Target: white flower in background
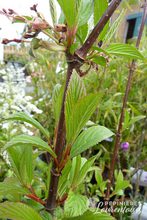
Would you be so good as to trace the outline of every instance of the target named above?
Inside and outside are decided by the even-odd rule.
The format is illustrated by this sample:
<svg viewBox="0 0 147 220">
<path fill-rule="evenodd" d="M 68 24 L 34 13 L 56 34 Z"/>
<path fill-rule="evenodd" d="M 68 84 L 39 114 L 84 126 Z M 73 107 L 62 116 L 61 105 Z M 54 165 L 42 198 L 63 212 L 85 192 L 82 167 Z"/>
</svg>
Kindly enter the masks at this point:
<svg viewBox="0 0 147 220">
<path fill-rule="evenodd" d="M 30 96 L 26 94 L 27 81 L 26 80 L 24 72 L 24 68 L 10 64 L 9 64 L 2 69 L 0 71 L 0 118 L 5 118 L 12 114 L 16 112 L 22 111 L 30 115 L 34 113 L 41 114 L 42 112 L 41 110 L 37 108 L 37 106 L 33 104 L 33 98 Z M 21 125 L 21 129 L 22 131 L 31 135 L 33 134 L 28 128 L 27 130 L 28 125 L 24 126 L 25 125 Z M 8 130 L 10 125 L 12 127 L 12 123 L 4 122 L 6 123 L 1 124 L 3 128 Z M 14 134 L 16 130 L 13 127 L 12 133 Z"/>
</svg>

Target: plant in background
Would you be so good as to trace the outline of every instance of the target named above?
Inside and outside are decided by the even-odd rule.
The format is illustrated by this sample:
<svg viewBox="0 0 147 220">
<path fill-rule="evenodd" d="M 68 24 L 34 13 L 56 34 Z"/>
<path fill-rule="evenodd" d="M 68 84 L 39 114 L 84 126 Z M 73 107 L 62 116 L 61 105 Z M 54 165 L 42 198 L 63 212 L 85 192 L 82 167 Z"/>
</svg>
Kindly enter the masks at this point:
<svg viewBox="0 0 147 220">
<path fill-rule="evenodd" d="M 21 112 L 10 116 L 6 120 L 18 120 L 29 123 L 38 129 L 42 135 L 41 137 L 25 135 L 19 135 L 14 137 L 2 148 L 8 152 L 10 165 L 15 174 L 14 178 L 10 178 L 0 184 L 0 192 L 2 192 L 2 197 L 8 201 L 0 204 L 0 215 L 2 218 L 21 219 L 68 219 L 114 219 L 112 216 L 89 207 L 89 201 L 85 194 L 83 183 L 87 173 L 95 171 L 97 175 L 96 179 L 99 185 L 101 194 L 105 197 L 105 190 L 107 182 L 103 182 L 99 168 L 93 164 L 97 162 L 103 151 L 102 149 L 95 155 L 87 159 L 81 155 L 82 153 L 106 139 L 114 135 L 108 128 L 93 123 L 88 127 L 89 121 L 96 109 L 101 99 L 101 94 L 95 93 L 87 93 L 82 77 L 88 74 L 91 68 L 97 70 L 99 65 L 105 67 L 108 61 L 107 57 L 114 55 L 119 55 L 127 57 L 131 59 L 144 59 L 141 53 L 134 47 L 126 44 L 112 44 L 102 46 L 102 41 L 109 28 L 108 21 L 122 0 L 113 0 L 109 6 L 107 0 L 103 2 L 98 0 L 92 2 L 83 0 L 76 1 L 70 0 L 67 5 L 67 0 L 57 0 L 62 10 L 59 21 L 56 20 L 55 5 L 53 0 L 49 2 L 54 25 L 50 25 L 37 10 L 37 5 L 33 5 L 31 8 L 35 13 L 35 17 L 21 16 L 11 9 L 7 10 L 3 9 L 1 13 L 12 19 L 13 22 L 21 22 L 28 25 L 22 39 L 15 39 L 11 40 L 5 39 L 2 42 L 6 44 L 13 41 L 18 43 L 31 41 L 27 40 L 32 38 L 31 43 L 30 55 L 35 56 L 35 50 L 39 48 L 64 53 L 66 58 L 66 65 L 67 69 L 65 85 L 57 85 L 54 90 L 52 100 L 55 117 L 54 140 L 51 139 L 49 133 L 38 121 L 26 114 Z M 125 188 L 129 186 L 129 182 L 125 180 L 120 170 L 116 176 L 116 181 L 112 195 L 120 195 Z M 49 156 L 49 164 L 44 165 L 44 175 L 40 174 L 39 170 L 43 167 L 39 161 L 38 156 L 43 152 L 48 152 Z M 48 41 L 40 39 L 38 35 L 41 32 L 49 37 Z M 93 18 L 93 30 L 86 24 Z"/>
</svg>

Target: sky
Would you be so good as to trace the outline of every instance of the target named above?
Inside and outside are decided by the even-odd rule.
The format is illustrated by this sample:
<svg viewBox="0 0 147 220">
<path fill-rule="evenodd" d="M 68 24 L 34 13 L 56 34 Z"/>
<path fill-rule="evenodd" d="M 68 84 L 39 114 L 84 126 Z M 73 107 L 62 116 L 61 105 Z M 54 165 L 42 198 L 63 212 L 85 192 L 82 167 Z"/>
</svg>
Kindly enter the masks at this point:
<svg viewBox="0 0 147 220">
<path fill-rule="evenodd" d="M 38 11 L 42 13 L 46 19 L 47 19 L 50 23 L 51 19 L 49 11 L 49 0 L 0 0 L 0 10 L 4 8 L 4 9 L 8 9 L 10 8 L 12 9 L 21 15 L 34 15 L 33 11 L 30 10 L 30 7 L 34 4 L 38 4 Z M 23 31 L 24 26 L 21 24 L 11 24 L 11 22 L 4 16 L 0 15 L 0 28 L 2 28 L 2 30 L 0 30 L 0 38 L 6 38 L 10 39 L 19 37 L 21 32 Z"/>
</svg>

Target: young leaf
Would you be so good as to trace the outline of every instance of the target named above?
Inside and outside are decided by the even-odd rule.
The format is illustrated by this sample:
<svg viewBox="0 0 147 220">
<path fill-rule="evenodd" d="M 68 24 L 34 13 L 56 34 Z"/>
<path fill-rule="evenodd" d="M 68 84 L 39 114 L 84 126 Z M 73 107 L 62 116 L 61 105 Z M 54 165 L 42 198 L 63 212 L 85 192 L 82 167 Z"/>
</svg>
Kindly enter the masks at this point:
<svg viewBox="0 0 147 220">
<path fill-rule="evenodd" d="M 67 23 L 69 27 L 72 27 L 76 25 L 77 21 L 76 16 L 77 18 L 76 14 L 77 16 L 76 5 L 75 0 L 57 0 L 65 16 L 66 20 Z"/>
<path fill-rule="evenodd" d="M 22 112 L 18 112 L 20 113 L 17 113 L 8 117 L 6 120 L 17 120 L 21 121 L 26 122 L 32 125 L 41 131 L 48 140 L 49 136 L 49 133 L 38 121 L 26 114 Z"/>
<path fill-rule="evenodd" d="M 63 91 L 63 86 L 62 88 L 60 84 L 57 84 L 54 89 L 52 97 L 52 100 L 54 112 L 56 123 L 58 122 L 60 114 L 61 107 L 62 103 Z"/>
<path fill-rule="evenodd" d="M 94 25 L 96 25 L 99 21 L 104 13 L 108 7 L 108 1 L 106 0 L 101 1 L 103 0 L 94 0 Z M 104 37 L 108 30 L 109 26 L 109 21 L 105 26 L 103 30 L 98 39 L 100 40 L 98 41 L 103 40 Z"/>
<path fill-rule="evenodd" d="M 71 170 L 72 166 L 71 160 L 69 160 L 68 163 L 67 163 L 62 171 L 62 174 L 59 179 L 58 192 L 59 197 L 61 197 L 65 194 L 70 182 L 70 179 L 69 181 L 68 176 Z"/>
<path fill-rule="evenodd" d="M 64 218 L 61 220 L 115 220 L 114 218 L 107 213 L 104 213 L 100 211 L 94 211 L 96 212 L 92 211 L 88 211 L 90 210 L 86 211 L 83 215 L 75 217 Z"/>
<path fill-rule="evenodd" d="M 100 151 L 97 155 L 92 157 L 87 160 L 81 168 L 78 177 L 77 175 L 76 187 L 81 184 L 84 180 L 85 176 L 86 176 L 90 169 L 93 165 L 96 159 L 100 156 L 102 152 Z"/>
<path fill-rule="evenodd" d="M 138 121 L 139 121 L 146 118 L 145 114 L 143 117 L 143 115 L 139 115 L 139 116 L 134 117 L 130 120 L 129 125 L 131 125 Z"/>
<path fill-rule="evenodd" d="M 37 147 L 43 150 L 48 151 L 55 159 L 56 155 L 53 151 L 48 145 L 47 143 L 38 137 L 25 135 L 20 135 L 15 137 L 7 143 L 4 147 L 4 151 L 5 150 L 11 147 L 15 146 L 24 145 L 28 146 L 28 145 Z"/>
<path fill-rule="evenodd" d="M 100 96 L 93 94 L 87 95 L 89 96 L 84 97 L 77 102 L 70 112 L 66 112 L 66 127 L 67 143 L 71 143 L 72 144 L 82 129 L 90 118 L 93 113 L 95 110 L 98 104 Z M 71 113 L 71 114 L 68 113 L 72 112 Z M 69 109 L 71 109 L 70 107 Z"/>
<path fill-rule="evenodd" d="M 133 59 L 144 59 L 144 57 L 142 55 L 134 46 L 127 44 L 113 43 L 115 44 L 112 44 L 105 49 L 105 51 L 109 53 L 110 54 L 114 55 L 118 55 L 126 57 Z"/>
<path fill-rule="evenodd" d="M 88 209 L 89 203 L 88 198 L 84 196 L 77 193 L 71 192 L 70 192 L 67 199 L 65 203 L 64 210 L 65 216 L 68 217 L 74 217 L 80 215 L 81 215 Z"/>
<path fill-rule="evenodd" d="M 81 25 L 87 24 L 88 21 L 92 14 L 93 10 L 93 2 L 92 4 L 91 0 L 79 0 L 79 4 L 77 5 L 78 17 L 78 27 L 83 26 Z"/>
<path fill-rule="evenodd" d="M 71 152 L 71 157 L 75 157 L 75 156 L 80 154 L 84 151 L 95 145 L 104 140 L 107 138 L 108 138 L 115 134 L 105 127 L 101 126 L 93 126 L 89 128 L 81 133 L 77 138 L 75 142 L 72 147 Z"/>
<path fill-rule="evenodd" d="M 33 177 L 33 157 L 32 146 L 21 146 L 23 149 L 22 156 L 20 162 L 20 172 L 21 178 L 26 185 L 31 185 L 31 184 Z"/>
<path fill-rule="evenodd" d="M 106 59 L 102 56 L 95 55 L 91 60 L 95 63 L 97 64 L 105 67 L 106 65 Z"/>
<path fill-rule="evenodd" d="M 54 0 L 49 0 L 49 5 L 52 19 L 53 24 L 57 24 L 57 16 L 56 5 Z"/>
<path fill-rule="evenodd" d="M 42 220 L 41 216 L 33 209 L 30 207 L 22 203 L 5 202 L 0 204 L 0 216 L 1 218 L 5 218 L 9 219 L 7 218 L 14 220 Z"/>
<path fill-rule="evenodd" d="M 88 32 L 88 24 L 87 23 L 83 25 L 78 28 L 76 35 L 77 39 L 76 37 L 76 42 L 78 42 L 82 45 L 84 42 L 87 36 Z"/>
<path fill-rule="evenodd" d="M 71 77 L 68 87 L 67 93 L 66 96 L 65 111 L 65 115 L 69 117 L 71 114 L 75 105 L 78 101 L 80 99 L 86 95 L 86 92 L 84 84 L 82 81 L 82 80 L 76 72 L 74 72 Z"/>
<path fill-rule="evenodd" d="M 94 0 L 94 25 L 96 25 L 106 10 L 108 6 L 108 1 L 106 0 L 101 1 L 103 0 Z"/>
</svg>

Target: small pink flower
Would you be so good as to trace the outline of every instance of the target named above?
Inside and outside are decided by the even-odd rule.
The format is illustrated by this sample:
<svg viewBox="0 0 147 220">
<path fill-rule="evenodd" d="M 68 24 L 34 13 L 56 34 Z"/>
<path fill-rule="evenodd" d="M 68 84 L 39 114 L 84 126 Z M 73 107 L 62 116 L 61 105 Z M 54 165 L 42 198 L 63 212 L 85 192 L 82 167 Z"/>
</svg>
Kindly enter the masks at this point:
<svg viewBox="0 0 147 220">
<path fill-rule="evenodd" d="M 122 142 L 120 146 L 123 151 L 127 151 L 129 148 L 129 143 L 127 142 Z"/>
</svg>

